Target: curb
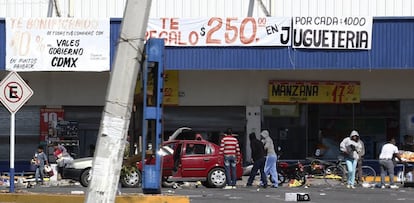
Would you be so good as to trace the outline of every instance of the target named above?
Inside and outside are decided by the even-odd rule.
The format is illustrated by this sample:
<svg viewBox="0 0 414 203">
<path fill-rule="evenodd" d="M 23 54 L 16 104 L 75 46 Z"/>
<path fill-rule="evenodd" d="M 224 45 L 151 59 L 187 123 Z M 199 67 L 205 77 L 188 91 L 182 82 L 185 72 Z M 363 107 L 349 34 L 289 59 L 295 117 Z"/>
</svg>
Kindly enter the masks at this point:
<svg viewBox="0 0 414 203">
<path fill-rule="evenodd" d="M 85 199 L 85 195 L 58 195 L 36 194 L 29 194 L 0 194 L 0 203 L 47 203 L 83 203 Z M 143 203 L 149 202 L 148 203 L 160 202 L 165 203 L 190 203 L 189 198 L 185 196 L 178 196 L 156 195 L 150 195 L 137 194 L 133 195 L 124 195 L 116 196 L 115 203 L 134 203 L 136 202 Z"/>
</svg>

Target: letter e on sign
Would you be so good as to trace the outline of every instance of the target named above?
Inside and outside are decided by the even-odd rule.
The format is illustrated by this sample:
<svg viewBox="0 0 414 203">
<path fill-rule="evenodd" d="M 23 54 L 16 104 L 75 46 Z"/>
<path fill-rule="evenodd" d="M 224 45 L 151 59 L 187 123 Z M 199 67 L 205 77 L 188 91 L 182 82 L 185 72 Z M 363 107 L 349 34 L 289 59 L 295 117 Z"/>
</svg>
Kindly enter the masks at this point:
<svg viewBox="0 0 414 203">
<path fill-rule="evenodd" d="M 33 91 L 21 77 L 15 72 L 11 72 L 1 81 L 0 86 L 0 99 L 3 104 L 10 112 L 10 113 L 14 113 L 18 111 L 28 100 L 33 94 Z"/>
</svg>

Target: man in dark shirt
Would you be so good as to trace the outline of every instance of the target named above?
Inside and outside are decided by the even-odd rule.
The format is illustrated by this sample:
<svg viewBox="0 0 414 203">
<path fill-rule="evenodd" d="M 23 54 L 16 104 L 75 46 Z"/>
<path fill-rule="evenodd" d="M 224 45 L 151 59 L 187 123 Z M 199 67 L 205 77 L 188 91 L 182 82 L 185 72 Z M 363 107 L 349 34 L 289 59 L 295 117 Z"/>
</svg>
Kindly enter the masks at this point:
<svg viewBox="0 0 414 203">
<path fill-rule="evenodd" d="M 246 186 L 252 186 L 253 181 L 258 171 L 259 170 L 260 170 L 261 182 L 261 186 L 266 187 L 267 187 L 267 180 L 266 176 L 264 172 L 264 168 L 266 159 L 265 156 L 265 152 L 263 143 L 259 140 L 257 138 L 255 133 L 254 132 L 249 134 L 251 151 L 252 152 L 253 166 L 249 177 Z"/>
</svg>

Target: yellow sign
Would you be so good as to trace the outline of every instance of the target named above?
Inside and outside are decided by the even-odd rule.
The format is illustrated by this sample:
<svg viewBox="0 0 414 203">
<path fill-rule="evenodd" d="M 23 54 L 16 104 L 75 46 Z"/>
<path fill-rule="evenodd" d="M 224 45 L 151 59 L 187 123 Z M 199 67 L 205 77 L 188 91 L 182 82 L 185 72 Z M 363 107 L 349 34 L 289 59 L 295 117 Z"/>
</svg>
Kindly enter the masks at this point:
<svg viewBox="0 0 414 203">
<path fill-rule="evenodd" d="M 174 70 L 164 71 L 164 95 L 163 99 L 164 105 L 178 105 L 179 103 L 179 77 L 178 71 Z"/>
<path fill-rule="evenodd" d="M 269 102 L 272 103 L 341 103 L 360 103 L 360 82 L 350 81 L 275 81 L 271 80 L 273 81 L 269 81 L 269 87 L 268 91 L 269 95 Z"/>
<path fill-rule="evenodd" d="M 164 88 L 163 93 L 164 91 L 163 100 L 163 104 L 166 105 L 178 105 L 179 101 L 178 93 L 179 89 L 179 80 L 178 75 L 179 75 L 177 70 L 166 70 L 168 71 L 164 71 Z M 135 90 L 135 94 L 139 95 L 140 94 L 141 94 L 142 83 L 140 79 L 138 77 L 138 79 Z M 148 90 L 152 90 L 153 83 L 152 79 L 151 81 L 148 81 L 148 85 L 147 88 Z M 152 91 L 147 94 L 152 95 Z"/>
</svg>

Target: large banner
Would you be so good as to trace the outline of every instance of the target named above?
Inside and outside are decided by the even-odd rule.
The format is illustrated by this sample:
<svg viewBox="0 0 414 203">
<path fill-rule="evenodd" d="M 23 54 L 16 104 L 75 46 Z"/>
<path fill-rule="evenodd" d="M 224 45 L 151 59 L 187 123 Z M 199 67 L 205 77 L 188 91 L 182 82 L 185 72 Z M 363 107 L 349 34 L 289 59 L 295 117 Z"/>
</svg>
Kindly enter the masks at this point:
<svg viewBox="0 0 414 203">
<path fill-rule="evenodd" d="M 373 17 L 293 17 L 293 32 L 292 30 L 293 37 L 292 44 L 293 48 L 322 49 L 356 49 L 367 50 L 371 49 L 372 37 L 372 31 Z"/>
<path fill-rule="evenodd" d="M 146 35 L 146 39 L 151 38 L 165 38 L 165 46 L 290 46 L 291 17 L 262 17 L 258 18 L 248 17 L 243 18 L 231 17 L 219 18 L 221 17 L 212 17 L 210 18 L 197 18 L 193 19 L 177 18 L 170 18 L 150 19 L 148 25 Z"/>
<path fill-rule="evenodd" d="M 109 19 L 88 19 L 66 18 L 6 18 L 6 70 L 13 71 L 109 71 L 110 67 L 110 23 Z"/>
<path fill-rule="evenodd" d="M 270 103 L 360 103 L 360 82 L 354 81 L 277 81 L 269 81 L 269 86 L 268 90 Z"/>
</svg>

